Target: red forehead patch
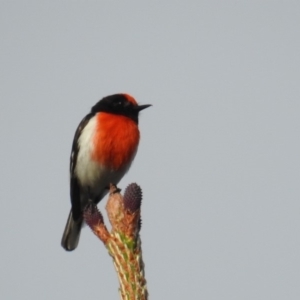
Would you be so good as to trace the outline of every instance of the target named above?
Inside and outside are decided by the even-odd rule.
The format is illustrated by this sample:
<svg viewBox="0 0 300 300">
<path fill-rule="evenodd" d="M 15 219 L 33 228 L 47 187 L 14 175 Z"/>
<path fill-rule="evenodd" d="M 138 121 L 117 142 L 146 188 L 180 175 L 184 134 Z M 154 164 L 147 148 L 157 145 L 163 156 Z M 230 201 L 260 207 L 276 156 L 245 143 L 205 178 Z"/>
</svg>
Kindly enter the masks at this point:
<svg viewBox="0 0 300 300">
<path fill-rule="evenodd" d="M 131 95 L 127 94 L 123 94 L 126 99 L 130 102 L 135 105 L 138 105 L 136 101 Z"/>
</svg>

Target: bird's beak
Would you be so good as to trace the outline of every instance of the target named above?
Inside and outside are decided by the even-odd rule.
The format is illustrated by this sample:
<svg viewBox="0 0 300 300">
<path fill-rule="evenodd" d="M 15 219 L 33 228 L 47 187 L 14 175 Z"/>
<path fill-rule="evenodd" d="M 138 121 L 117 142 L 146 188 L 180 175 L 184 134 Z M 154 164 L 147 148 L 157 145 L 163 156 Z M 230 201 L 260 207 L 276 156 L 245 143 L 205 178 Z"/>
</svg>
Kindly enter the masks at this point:
<svg viewBox="0 0 300 300">
<path fill-rule="evenodd" d="M 138 112 L 147 108 L 153 105 L 140 105 L 135 108 Z"/>
</svg>

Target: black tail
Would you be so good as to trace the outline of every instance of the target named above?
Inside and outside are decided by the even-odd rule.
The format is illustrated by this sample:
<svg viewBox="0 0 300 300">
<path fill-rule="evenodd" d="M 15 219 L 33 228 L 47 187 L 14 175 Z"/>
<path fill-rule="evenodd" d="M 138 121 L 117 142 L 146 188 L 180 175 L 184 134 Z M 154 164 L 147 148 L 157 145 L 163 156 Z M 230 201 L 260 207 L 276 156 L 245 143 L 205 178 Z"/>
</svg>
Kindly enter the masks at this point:
<svg viewBox="0 0 300 300">
<path fill-rule="evenodd" d="M 71 251 L 75 249 L 78 245 L 81 229 L 83 221 L 82 219 L 77 220 L 79 221 L 74 221 L 71 209 L 65 228 L 61 242 L 62 247 L 67 251 Z"/>
</svg>

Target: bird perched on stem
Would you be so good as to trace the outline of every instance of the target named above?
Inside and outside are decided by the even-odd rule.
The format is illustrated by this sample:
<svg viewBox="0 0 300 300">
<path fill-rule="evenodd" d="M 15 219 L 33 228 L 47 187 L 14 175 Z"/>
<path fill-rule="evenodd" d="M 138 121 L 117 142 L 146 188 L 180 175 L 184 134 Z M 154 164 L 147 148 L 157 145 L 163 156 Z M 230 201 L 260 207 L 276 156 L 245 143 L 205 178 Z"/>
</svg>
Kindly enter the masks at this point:
<svg viewBox="0 0 300 300">
<path fill-rule="evenodd" d="M 108 191 L 110 183 L 117 184 L 128 170 L 136 154 L 140 137 L 138 126 L 138 120 L 139 112 L 152 105 L 138 105 L 135 99 L 131 96 L 127 94 L 116 94 L 105 97 L 93 106 L 90 113 L 81 121 L 75 133 L 70 160 L 70 184 L 71 210 L 66 224 L 61 243 L 62 247 L 68 251 L 74 250 L 78 245 L 83 219 L 83 211 L 89 200 L 97 204 L 105 195 Z"/>
</svg>

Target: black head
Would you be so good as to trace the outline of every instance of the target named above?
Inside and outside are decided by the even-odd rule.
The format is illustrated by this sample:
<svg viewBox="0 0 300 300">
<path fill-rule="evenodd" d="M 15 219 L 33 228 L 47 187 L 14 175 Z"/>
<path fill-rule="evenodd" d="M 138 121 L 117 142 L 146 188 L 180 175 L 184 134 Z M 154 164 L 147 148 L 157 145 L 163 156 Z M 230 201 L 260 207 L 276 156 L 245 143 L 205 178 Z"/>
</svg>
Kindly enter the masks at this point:
<svg viewBox="0 0 300 300">
<path fill-rule="evenodd" d="M 137 124 L 138 122 L 138 115 L 140 111 L 152 105 L 138 105 L 134 98 L 131 96 L 127 94 L 115 94 L 103 98 L 92 107 L 91 112 L 91 113 L 95 114 L 99 112 L 104 112 L 121 115 L 128 117 L 135 121 Z"/>
</svg>

